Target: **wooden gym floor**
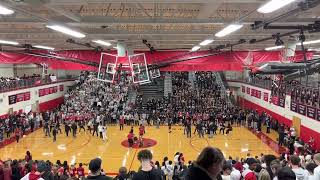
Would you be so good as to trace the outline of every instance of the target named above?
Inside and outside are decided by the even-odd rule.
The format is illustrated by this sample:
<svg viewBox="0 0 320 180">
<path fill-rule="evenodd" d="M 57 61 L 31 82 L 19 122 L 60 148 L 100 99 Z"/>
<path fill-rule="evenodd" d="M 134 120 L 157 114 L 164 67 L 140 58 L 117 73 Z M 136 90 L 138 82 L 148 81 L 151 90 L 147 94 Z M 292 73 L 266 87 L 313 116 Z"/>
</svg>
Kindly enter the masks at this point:
<svg viewBox="0 0 320 180">
<path fill-rule="evenodd" d="M 96 157 L 101 157 L 103 161 L 102 164 L 104 170 L 108 173 L 117 173 L 120 166 L 125 166 L 130 170 L 137 170 L 139 166 L 139 162 L 136 157 L 137 153 L 140 149 L 132 149 L 122 146 L 121 142 L 125 140 L 130 128 L 129 126 L 126 126 L 123 131 L 119 131 L 119 126 L 108 126 L 108 142 L 103 142 L 100 138 L 88 134 L 82 131 L 76 138 L 68 137 L 64 134 L 59 134 L 55 143 L 52 138 L 45 137 L 42 129 L 23 137 L 18 144 L 14 142 L 0 149 L 0 160 L 15 159 L 20 159 L 24 158 L 25 153 L 28 149 L 32 153 L 33 159 L 51 160 L 52 162 L 68 160 L 68 164 L 75 163 L 87 163 L 92 159 Z M 176 152 L 183 152 L 186 162 L 190 160 L 195 160 L 202 148 L 208 146 L 219 147 L 228 159 L 229 155 L 233 157 L 245 157 L 248 152 L 253 156 L 261 154 L 259 153 L 270 154 L 278 154 L 276 147 L 265 144 L 267 138 L 267 141 L 273 141 L 262 134 L 263 138 L 256 135 L 244 127 L 234 127 L 232 132 L 228 135 L 219 134 L 210 139 L 206 135 L 205 138 L 199 138 L 196 133 L 190 140 L 183 133 L 183 128 L 179 126 L 173 126 L 173 131 L 169 135 L 167 126 L 162 126 L 158 130 L 154 126 L 146 127 L 146 133 L 144 137 L 157 141 L 156 145 L 149 148 L 154 154 L 154 161 L 158 160 L 161 164 L 163 157 L 168 156 L 171 161 Z M 277 137 L 274 130 L 269 136 Z M 138 134 L 138 127 L 134 127 L 135 134 Z M 192 133 L 195 130 L 193 126 Z"/>
</svg>

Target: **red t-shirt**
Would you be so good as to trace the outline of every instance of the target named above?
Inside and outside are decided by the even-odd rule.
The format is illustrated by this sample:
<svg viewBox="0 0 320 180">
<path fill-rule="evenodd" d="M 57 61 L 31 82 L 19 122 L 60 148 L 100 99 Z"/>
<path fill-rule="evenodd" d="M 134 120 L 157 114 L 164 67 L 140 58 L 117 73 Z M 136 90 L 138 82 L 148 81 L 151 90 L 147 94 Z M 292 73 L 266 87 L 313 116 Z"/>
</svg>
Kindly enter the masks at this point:
<svg viewBox="0 0 320 180">
<path fill-rule="evenodd" d="M 71 169 L 70 170 L 70 176 L 73 177 L 75 176 L 77 172 L 77 168 L 73 168 Z"/>
<path fill-rule="evenodd" d="M 139 128 L 139 134 L 142 135 L 144 134 L 144 127 L 142 126 L 140 127 Z"/>
<path fill-rule="evenodd" d="M 121 117 L 119 122 L 121 125 L 124 124 L 124 117 Z"/>
<path fill-rule="evenodd" d="M 129 139 L 133 139 L 134 135 L 131 133 L 129 133 L 127 137 Z"/>
<path fill-rule="evenodd" d="M 82 176 L 84 176 L 84 168 L 80 167 L 77 168 L 77 173 L 79 177 Z"/>
</svg>

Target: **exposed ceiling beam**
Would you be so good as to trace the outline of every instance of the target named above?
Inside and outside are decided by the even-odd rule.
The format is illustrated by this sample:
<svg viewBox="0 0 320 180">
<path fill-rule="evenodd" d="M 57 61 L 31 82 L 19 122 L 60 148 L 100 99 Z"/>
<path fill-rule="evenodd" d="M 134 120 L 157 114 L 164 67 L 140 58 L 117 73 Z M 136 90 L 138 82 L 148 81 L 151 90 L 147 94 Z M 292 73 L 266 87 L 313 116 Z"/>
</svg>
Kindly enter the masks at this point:
<svg viewBox="0 0 320 180">
<path fill-rule="evenodd" d="M 181 3 L 185 4 L 186 3 L 191 3 L 195 4 L 202 3 L 208 3 L 215 2 L 213 3 L 221 2 L 221 0 L 89 0 L 91 1 L 85 0 L 51 0 L 50 4 L 57 5 L 71 5 L 77 3 L 75 4 L 82 5 L 92 4 L 99 3 L 97 4 L 106 3 L 160 3 L 173 3 L 171 4 Z M 223 0 L 223 2 L 228 3 L 258 3 L 258 4 L 262 3 L 261 0 Z"/>
<path fill-rule="evenodd" d="M 81 16 L 78 14 L 72 13 L 64 9 L 59 7 L 60 6 L 49 5 L 51 4 L 45 4 L 44 6 L 51 10 L 64 16 L 76 22 L 81 22 Z"/>
<path fill-rule="evenodd" d="M 197 17 L 199 19 L 206 19 L 210 17 L 220 6 L 223 2 L 224 1 L 219 1 L 219 2 L 203 4 L 201 6 L 200 11 Z"/>
<path fill-rule="evenodd" d="M 71 21 L 58 21 L 62 23 L 77 27 L 92 26 L 96 25 L 97 26 L 107 25 L 126 24 L 146 24 L 150 25 L 157 24 L 186 24 L 209 25 L 222 25 L 229 22 L 223 19 L 219 20 L 203 19 L 161 19 L 145 19 L 141 18 L 129 19 L 122 19 L 103 16 L 93 16 L 89 17 L 82 17 L 80 23 Z M 30 25 L 30 24 L 35 25 L 43 25 L 48 22 L 42 22 L 38 20 L 30 19 L 5 18 L 0 21 L 0 25 L 4 24 L 8 24 L 12 25 L 16 24 L 21 25 L 21 24 Z M 278 24 L 285 25 L 297 25 L 295 24 L 304 25 L 312 23 L 317 20 L 313 18 L 305 18 L 301 19 L 287 20 L 284 22 L 276 22 L 272 24 L 276 25 Z M 244 21 L 243 24 L 248 25 L 255 23 L 252 19 L 251 21 Z"/>
<path fill-rule="evenodd" d="M 93 29 L 95 30 L 90 30 L 84 31 L 84 33 L 88 33 L 86 37 L 99 36 L 103 36 L 101 37 L 108 36 L 113 36 L 117 35 L 122 36 L 143 35 L 170 35 L 183 36 L 188 35 L 192 36 L 203 35 L 212 35 L 213 33 L 212 31 L 204 30 L 179 31 L 175 30 L 147 30 L 149 29 L 139 31 L 117 30 L 113 30 Z M 15 34 L 16 35 L 22 34 L 31 35 L 33 34 L 38 35 L 50 35 L 57 34 L 56 32 L 52 32 L 48 31 L 42 32 L 31 30 L 25 30 L 21 29 L 12 31 L 13 30 L 7 29 L 0 29 L 0 34 L 7 35 Z M 262 37 L 269 36 L 271 35 L 267 33 L 265 34 L 261 33 L 251 34 L 245 33 L 239 34 L 241 33 L 237 34 L 234 34 L 234 36 L 244 36 L 248 38 L 251 37 Z M 67 36 L 60 33 L 59 34 L 59 35 L 63 36 Z"/>
</svg>

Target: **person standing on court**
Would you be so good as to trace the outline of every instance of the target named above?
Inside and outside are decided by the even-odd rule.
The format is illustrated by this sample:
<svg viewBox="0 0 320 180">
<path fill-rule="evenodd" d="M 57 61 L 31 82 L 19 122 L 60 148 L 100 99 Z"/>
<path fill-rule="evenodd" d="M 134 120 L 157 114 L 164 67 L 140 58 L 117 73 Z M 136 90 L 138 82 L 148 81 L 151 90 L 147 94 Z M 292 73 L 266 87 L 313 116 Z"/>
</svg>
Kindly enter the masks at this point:
<svg viewBox="0 0 320 180">
<path fill-rule="evenodd" d="M 57 141 L 56 140 L 56 136 L 58 132 L 58 131 L 57 127 L 54 127 L 52 131 L 53 138 L 53 142 Z"/>
<path fill-rule="evenodd" d="M 68 123 L 68 122 L 63 123 L 65 124 L 65 131 L 67 138 L 68 136 L 70 131 L 70 127 Z"/>
<path fill-rule="evenodd" d="M 125 120 L 124 119 L 124 116 L 123 114 L 120 118 L 119 123 L 120 127 L 120 131 L 123 130 L 124 126 L 125 121 L 124 123 Z"/>
<path fill-rule="evenodd" d="M 98 123 L 94 121 L 93 130 L 93 134 L 92 135 L 94 136 L 95 132 L 98 137 Z"/>
<path fill-rule="evenodd" d="M 75 122 L 73 122 L 71 126 L 72 132 L 74 139 L 76 136 L 77 130 L 77 126 Z"/>
<path fill-rule="evenodd" d="M 18 143 L 20 138 L 21 132 L 19 128 L 16 128 L 14 134 L 15 134 L 16 142 Z"/>
</svg>

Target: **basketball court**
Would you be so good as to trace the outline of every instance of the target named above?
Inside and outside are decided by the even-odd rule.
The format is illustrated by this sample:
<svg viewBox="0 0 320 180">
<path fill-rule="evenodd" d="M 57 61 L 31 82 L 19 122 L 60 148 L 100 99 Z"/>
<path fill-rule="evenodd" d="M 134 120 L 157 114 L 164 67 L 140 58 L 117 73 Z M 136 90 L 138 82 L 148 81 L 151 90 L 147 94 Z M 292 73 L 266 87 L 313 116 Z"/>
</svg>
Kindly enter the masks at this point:
<svg viewBox="0 0 320 180">
<path fill-rule="evenodd" d="M 118 167 L 125 166 L 130 170 L 137 171 L 140 165 L 136 155 L 139 150 L 134 148 L 130 149 L 122 145 L 126 140 L 130 127 L 126 126 L 123 131 L 119 131 L 119 126 L 108 126 L 108 141 L 104 142 L 98 137 L 90 135 L 82 131 L 76 138 L 68 137 L 64 134 L 58 135 L 57 142 L 52 142 L 52 138 L 45 137 L 42 128 L 24 137 L 18 144 L 15 142 L 0 149 L 0 159 L 16 158 L 20 159 L 24 158 L 26 149 L 33 153 L 33 159 L 47 159 L 54 162 L 57 160 L 67 160 L 69 164 L 87 163 L 92 159 L 100 156 L 103 160 L 103 169 L 108 173 L 114 173 L 118 172 Z M 229 135 L 225 135 L 219 134 L 210 139 L 206 136 L 205 138 L 199 138 L 197 134 L 193 135 L 189 140 L 183 133 L 183 127 L 177 126 L 173 126 L 173 131 L 169 135 L 167 126 L 161 126 L 159 130 L 154 126 L 147 126 L 144 138 L 149 139 L 143 144 L 154 153 L 154 161 L 161 161 L 167 155 L 171 160 L 176 152 L 183 152 L 186 162 L 190 160 L 195 160 L 202 148 L 208 146 L 212 146 L 220 148 L 227 158 L 229 156 L 243 158 L 249 153 L 253 156 L 260 156 L 261 153 L 268 154 L 273 154 L 277 155 L 278 150 L 273 141 L 265 136 L 258 137 L 245 127 L 235 127 Z M 134 130 L 137 135 L 138 130 L 137 125 Z M 271 135 L 276 136 L 274 131 Z M 85 164 L 86 169 L 89 168 Z"/>
</svg>

